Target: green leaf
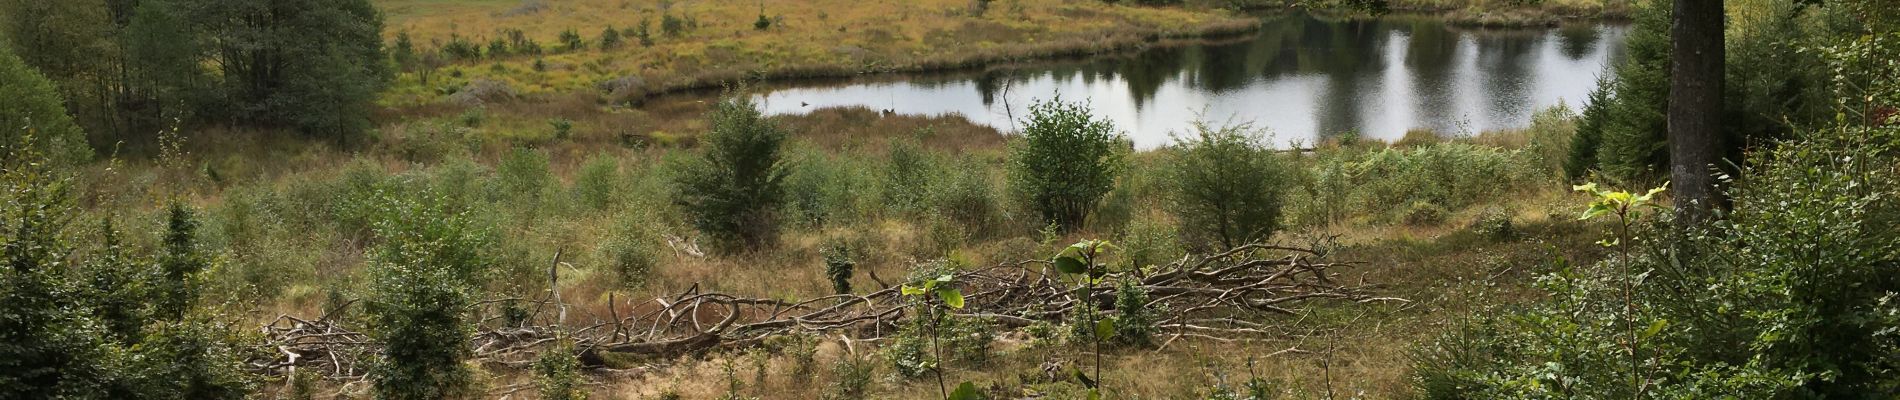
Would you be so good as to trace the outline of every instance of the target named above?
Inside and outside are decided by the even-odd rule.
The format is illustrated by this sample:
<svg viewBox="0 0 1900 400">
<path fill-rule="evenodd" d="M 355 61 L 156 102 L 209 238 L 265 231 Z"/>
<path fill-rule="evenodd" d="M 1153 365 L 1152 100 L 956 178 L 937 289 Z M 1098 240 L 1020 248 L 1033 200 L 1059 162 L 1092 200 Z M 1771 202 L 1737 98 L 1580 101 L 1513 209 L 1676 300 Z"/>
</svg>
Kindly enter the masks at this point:
<svg viewBox="0 0 1900 400">
<path fill-rule="evenodd" d="M 1098 389 L 1090 389 L 1087 395 L 1087 400 L 1101 400 L 1101 395 Z"/>
<path fill-rule="evenodd" d="M 951 392 L 946 400 L 979 400 L 984 398 L 972 382 L 966 381 L 959 384 L 956 389 Z"/>
<path fill-rule="evenodd" d="M 1088 268 L 1086 264 L 1078 257 L 1063 257 L 1059 256 L 1054 261 L 1055 266 L 1058 271 L 1068 274 L 1079 274 L 1087 272 Z"/>
<path fill-rule="evenodd" d="M 1654 336 L 1659 333 L 1668 324 L 1667 320 L 1660 319 L 1651 323 L 1644 331 L 1642 337 L 1646 339 Z"/>
<path fill-rule="evenodd" d="M 1115 330 L 1115 325 L 1113 319 L 1102 319 L 1097 322 L 1095 329 L 1095 333 L 1097 340 L 1104 340 L 1112 336 Z"/>
<path fill-rule="evenodd" d="M 909 296 L 920 295 L 926 292 L 924 289 L 911 286 L 907 284 L 900 287 L 901 295 Z"/>
<path fill-rule="evenodd" d="M 959 309 L 963 308 L 965 304 L 965 299 L 960 290 L 952 288 L 944 288 L 936 291 L 938 296 L 943 300 L 946 305 L 952 308 Z"/>
</svg>

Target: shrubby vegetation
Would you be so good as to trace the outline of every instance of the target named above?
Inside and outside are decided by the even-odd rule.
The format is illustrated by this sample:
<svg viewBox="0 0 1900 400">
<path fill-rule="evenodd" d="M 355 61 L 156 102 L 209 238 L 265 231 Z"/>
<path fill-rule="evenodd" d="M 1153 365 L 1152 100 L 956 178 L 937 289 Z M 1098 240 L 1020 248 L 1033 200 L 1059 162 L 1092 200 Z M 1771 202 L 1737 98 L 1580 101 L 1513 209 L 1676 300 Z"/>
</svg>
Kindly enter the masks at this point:
<svg viewBox="0 0 1900 400">
<path fill-rule="evenodd" d="M 1284 191 L 1289 181 L 1287 168 L 1266 142 L 1267 136 L 1246 126 L 1212 127 L 1202 124 L 1196 126 L 1195 137 L 1178 137 L 1164 180 L 1169 189 L 1169 205 L 1181 225 L 1181 234 L 1193 243 L 1203 243 L 1228 248 L 1267 239 L 1280 228 Z"/>
<path fill-rule="evenodd" d="M 1021 141 L 1012 146 L 1008 167 L 1010 187 L 1017 199 L 1047 222 L 1068 230 L 1081 228 L 1102 197 L 1112 188 L 1116 177 L 1123 167 L 1127 144 L 1111 122 L 1097 118 L 1082 104 L 1064 102 L 1058 98 L 1032 104 L 1025 119 Z"/>
<path fill-rule="evenodd" d="M 764 118 L 749 98 L 738 96 L 721 101 L 708 116 L 713 128 L 701 140 L 706 149 L 700 158 L 688 160 L 677 166 L 674 194 L 676 202 L 690 214 L 693 225 L 727 251 L 755 249 L 772 244 L 778 229 L 778 207 L 785 200 L 784 183 L 790 170 L 782 164 L 783 146 L 786 135 L 776 124 Z"/>
<path fill-rule="evenodd" d="M 1793 138 L 1750 155 L 1731 191 L 1733 210 L 1713 225 L 1689 225 L 1667 218 L 1615 220 L 1604 244 L 1615 247 L 1619 255 L 1599 263 L 1572 265 L 1559 261 L 1555 271 L 1538 281 L 1550 299 L 1503 313 L 1487 313 L 1415 350 L 1415 386 L 1425 398 L 1606 396 L 1672 398 L 1851 398 L 1893 392 L 1900 384 L 1894 377 L 1900 352 L 1892 333 L 1900 329 L 1900 310 L 1893 301 L 1900 284 L 1889 271 L 1900 259 L 1900 232 L 1894 228 L 1900 212 L 1891 195 L 1900 189 L 1893 165 L 1900 165 L 1900 131 L 1891 115 L 1864 115 L 1846 101 L 1837 122 L 1831 126 L 1800 131 Z M 1831 45 L 1812 49 L 1828 55 L 1837 78 L 1880 99 L 1897 93 L 1894 64 L 1864 64 L 1869 59 L 1893 59 L 1896 47 L 1878 34 L 1837 38 Z M 1641 202 L 1650 196 L 1601 192 L 1599 203 Z M 1584 217 L 1622 215 L 1623 207 L 1593 208 Z"/>
</svg>

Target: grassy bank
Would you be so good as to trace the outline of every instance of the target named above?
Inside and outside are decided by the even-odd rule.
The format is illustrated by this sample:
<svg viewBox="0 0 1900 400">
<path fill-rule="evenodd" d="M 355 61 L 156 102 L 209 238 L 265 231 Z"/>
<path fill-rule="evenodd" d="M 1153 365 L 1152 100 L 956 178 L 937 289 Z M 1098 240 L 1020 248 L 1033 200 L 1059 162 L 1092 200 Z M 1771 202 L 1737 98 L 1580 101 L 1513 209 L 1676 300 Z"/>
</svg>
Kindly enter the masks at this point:
<svg viewBox="0 0 1900 400">
<path fill-rule="evenodd" d="M 1253 29 L 1255 19 L 1215 8 L 1151 8 L 1076 1 L 972 1 L 946 0 L 867 3 L 837 0 L 772 3 L 711 2 L 445 2 L 425 0 L 389 0 L 378 3 L 389 14 L 389 38 L 406 32 L 420 52 L 448 50 L 438 66 L 413 65 L 384 96 L 386 106 L 411 106 L 432 103 L 483 80 L 518 95 L 588 92 L 613 101 L 638 100 L 655 93 L 712 86 L 742 78 L 832 77 L 875 72 L 935 70 L 975 66 L 1004 61 L 1126 50 L 1165 39 L 1242 32 Z M 614 28 L 620 44 L 603 49 L 603 33 Z M 560 39 L 568 30 L 574 32 L 579 48 Z"/>
</svg>

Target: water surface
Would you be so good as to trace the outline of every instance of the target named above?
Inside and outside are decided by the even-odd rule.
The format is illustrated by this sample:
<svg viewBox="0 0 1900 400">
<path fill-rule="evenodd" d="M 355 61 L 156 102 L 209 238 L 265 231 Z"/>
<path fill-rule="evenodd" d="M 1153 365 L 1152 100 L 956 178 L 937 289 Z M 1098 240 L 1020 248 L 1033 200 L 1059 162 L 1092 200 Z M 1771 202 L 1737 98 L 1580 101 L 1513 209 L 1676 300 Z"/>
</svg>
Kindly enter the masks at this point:
<svg viewBox="0 0 1900 400">
<path fill-rule="evenodd" d="M 1303 143 L 1349 131 L 1373 138 L 1396 139 L 1411 129 L 1429 129 L 1445 134 L 1465 134 L 1527 126 L 1532 112 L 1562 103 L 1574 108 L 1584 102 L 1599 76 L 1610 72 L 1606 66 L 1621 58 L 1627 25 L 1583 24 L 1554 28 L 1490 30 L 1456 28 L 1430 17 L 1397 17 L 1352 21 L 1294 15 L 1266 18 L 1258 34 L 1199 45 L 1156 48 L 1129 55 L 1001 71 L 868 78 L 843 82 L 792 84 L 771 89 L 758 98 L 768 114 L 802 113 L 819 107 L 858 106 L 911 114 L 955 114 L 1013 133 L 1031 101 L 1061 96 L 1064 100 L 1086 102 L 1096 114 L 1111 120 L 1143 149 L 1170 144 L 1170 134 L 1184 131 L 1197 119 L 1217 123 L 1249 122 L 1273 132 L 1276 144 Z"/>
</svg>

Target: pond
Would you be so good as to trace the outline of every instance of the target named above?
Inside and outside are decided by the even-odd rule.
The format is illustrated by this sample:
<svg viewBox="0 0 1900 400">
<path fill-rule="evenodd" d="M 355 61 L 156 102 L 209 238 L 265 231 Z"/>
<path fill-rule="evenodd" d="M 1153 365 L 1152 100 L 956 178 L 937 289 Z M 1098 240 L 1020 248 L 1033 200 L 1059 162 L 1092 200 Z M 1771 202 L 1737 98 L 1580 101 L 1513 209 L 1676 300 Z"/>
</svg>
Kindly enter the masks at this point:
<svg viewBox="0 0 1900 400">
<path fill-rule="evenodd" d="M 1131 54 L 982 72 L 878 76 L 842 81 L 797 83 L 771 86 L 757 98 L 767 114 L 803 113 L 816 108 L 859 106 L 899 113 L 938 115 L 953 114 L 1012 133 L 1034 100 L 1056 98 L 1087 103 L 1096 115 L 1109 119 L 1141 148 L 1163 147 L 1198 120 L 1217 125 L 1247 122 L 1271 132 L 1276 146 L 1299 145 L 1346 132 L 1392 141 L 1411 129 L 1429 129 L 1446 136 L 1527 127 L 1532 113 L 1561 103 L 1576 109 L 1622 56 L 1628 25 L 1599 23 L 1569 24 L 1562 27 L 1500 30 L 1458 28 L 1431 17 L 1397 16 L 1366 20 L 1338 20 L 1297 14 L 1264 18 L 1258 34 L 1184 46 L 1156 47 Z"/>
</svg>

